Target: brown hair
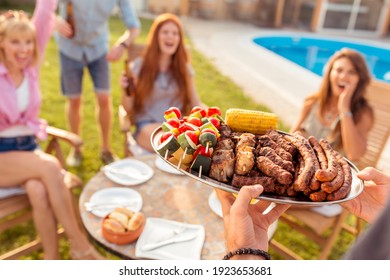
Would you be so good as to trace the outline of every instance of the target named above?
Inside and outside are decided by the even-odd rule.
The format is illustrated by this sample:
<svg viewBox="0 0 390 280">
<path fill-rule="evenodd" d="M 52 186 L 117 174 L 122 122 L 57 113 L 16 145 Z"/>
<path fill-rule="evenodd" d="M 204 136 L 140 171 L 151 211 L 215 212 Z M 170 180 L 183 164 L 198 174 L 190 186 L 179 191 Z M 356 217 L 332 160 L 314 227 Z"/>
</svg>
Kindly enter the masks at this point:
<svg viewBox="0 0 390 280">
<path fill-rule="evenodd" d="M 20 36 L 25 37 L 30 36 L 34 42 L 34 48 L 33 59 L 31 63 L 34 65 L 36 64 L 39 58 L 38 50 L 37 45 L 36 30 L 34 25 L 27 15 L 22 11 L 14 11 L 10 10 L 0 15 L 0 43 L 8 36 Z M 0 62 L 4 62 L 5 60 L 4 54 L 2 49 L 0 49 Z"/>
<path fill-rule="evenodd" d="M 326 66 L 321 84 L 318 92 L 308 98 L 308 99 L 317 100 L 319 105 L 319 112 L 321 117 L 324 116 L 327 104 L 330 100 L 331 95 L 330 76 L 334 63 L 341 58 L 346 58 L 350 60 L 354 67 L 359 77 L 359 81 L 352 98 L 351 103 L 351 111 L 353 115 L 354 122 L 357 123 L 363 114 L 367 113 L 373 114 L 372 110 L 365 97 L 367 88 L 371 80 L 370 73 L 362 54 L 357 51 L 347 48 L 343 48 L 335 53 L 329 60 Z M 340 130 L 339 126 L 336 130 Z"/>
<path fill-rule="evenodd" d="M 159 60 L 160 52 L 158 40 L 158 33 L 163 25 L 168 22 L 172 22 L 179 28 L 180 40 L 176 51 L 172 57 L 172 61 L 169 70 L 174 80 L 177 82 L 179 91 L 180 98 L 183 104 L 184 114 L 186 111 L 189 103 L 190 87 L 189 76 L 187 64 L 189 63 L 189 56 L 184 45 L 183 39 L 184 35 L 183 27 L 178 17 L 169 13 L 165 13 L 158 16 L 153 23 L 148 34 L 147 45 L 143 55 L 143 64 L 141 68 L 137 85 L 137 94 L 135 97 L 135 105 L 134 107 L 135 111 L 142 111 L 144 108 L 144 104 L 145 100 L 152 92 L 155 80 L 159 72 L 158 62 Z"/>
</svg>

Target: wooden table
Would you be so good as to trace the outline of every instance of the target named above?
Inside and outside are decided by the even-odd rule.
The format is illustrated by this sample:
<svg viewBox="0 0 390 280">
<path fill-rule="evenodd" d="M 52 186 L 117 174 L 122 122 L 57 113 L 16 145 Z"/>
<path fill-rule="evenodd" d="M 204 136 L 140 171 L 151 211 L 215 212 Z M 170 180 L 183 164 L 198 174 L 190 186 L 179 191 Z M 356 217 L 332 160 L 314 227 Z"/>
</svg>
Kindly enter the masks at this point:
<svg viewBox="0 0 390 280">
<path fill-rule="evenodd" d="M 143 199 L 143 206 L 141 210 L 147 217 L 156 217 L 186 223 L 203 225 L 205 229 L 205 240 L 201 254 L 201 259 L 210 259 L 221 260 L 225 253 L 223 220 L 211 210 L 208 204 L 208 200 L 213 188 L 187 176 L 173 174 L 162 171 L 156 167 L 154 163 L 157 155 L 148 155 L 136 159 L 144 162 L 154 169 L 154 176 L 149 180 L 142 184 L 134 186 L 121 186 L 125 188 L 132 188 L 140 193 Z M 135 256 L 135 248 L 136 242 L 126 245 L 117 245 L 107 242 L 103 237 L 101 233 L 101 228 L 102 218 L 98 217 L 87 211 L 84 205 L 96 191 L 106 188 L 115 187 L 120 187 L 121 185 L 111 181 L 105 176 L 103 172 L 99 172 L 86 184 L 81 194 L 79 201 L 80 212 L 82 221 L 87 231 L 99 244 L 112 253 L 124 259 L 137 259 Z"/>
</svg>

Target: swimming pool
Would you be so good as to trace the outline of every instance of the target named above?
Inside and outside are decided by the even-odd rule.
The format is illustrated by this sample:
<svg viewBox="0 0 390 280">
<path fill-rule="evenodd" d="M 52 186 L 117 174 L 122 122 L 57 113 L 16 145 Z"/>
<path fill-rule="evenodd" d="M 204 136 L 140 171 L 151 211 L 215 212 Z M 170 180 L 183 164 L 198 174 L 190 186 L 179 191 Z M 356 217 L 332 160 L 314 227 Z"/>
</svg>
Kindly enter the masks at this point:
<svg viewBox="0 0 390 280">
<path fill-rule="evenodd" d="M 390 83 L 390 49 L 383 48 L 357 42 L 343 41 L 324 38 L 318 38 L 302 36 L 267 36 L 257 37 L 253 39 L 254 43 L 267 49 L 303 67 L 320 76 L 322 76 L 322 72 L 325 64 L 334 52 L 344 47 L 354 49 L 362 53 L 366 57 L 367 64 L 375 78 L 382 81 Z"/>
</svg>

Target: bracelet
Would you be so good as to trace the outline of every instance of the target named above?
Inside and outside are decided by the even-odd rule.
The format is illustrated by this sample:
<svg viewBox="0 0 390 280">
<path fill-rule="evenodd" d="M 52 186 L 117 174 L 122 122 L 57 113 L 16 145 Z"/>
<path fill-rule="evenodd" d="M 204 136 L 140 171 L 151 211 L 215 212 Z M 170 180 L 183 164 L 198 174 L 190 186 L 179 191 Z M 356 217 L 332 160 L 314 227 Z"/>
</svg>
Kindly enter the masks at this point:
<svg viewBox="0 0 390 280">
<path fill-rule="evenodd" d="M 226 254 L 223 258 L 223 260 L 228 260 L 235 255 L 239 255 L 248 254 L 254 255 L 261 256 L 265 258 L 265 260 L 271 260 L 271 257 L 269 253 L 265 251 L 260 249 L 245 248 L 241 248 L 234 251 L 232 251 Z"/>
<path fill-rule="evenodd" d="M 125 42 L 121 42 L 120 45 L 121 46 L 125 49 L 128 49 L 129 47 Z"/>
<path fill-rule="evenodd" d="M 349 112 L 344 112 L 339 115 L 339 118 L 340 120 L 347 116 L 352 118 L 353 116 L 352 112 L 348 111 Z"/>
</svg>

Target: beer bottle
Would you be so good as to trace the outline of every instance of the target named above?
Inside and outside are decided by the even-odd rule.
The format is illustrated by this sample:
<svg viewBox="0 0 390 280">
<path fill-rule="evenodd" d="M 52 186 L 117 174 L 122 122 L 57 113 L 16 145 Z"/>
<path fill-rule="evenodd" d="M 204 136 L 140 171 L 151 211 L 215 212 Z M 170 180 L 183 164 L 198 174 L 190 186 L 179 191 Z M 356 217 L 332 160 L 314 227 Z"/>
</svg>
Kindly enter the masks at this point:
<svg viewBox="0 0 390 280">
<path fill-rule="evenodd" d="M 131 95 L 135 94 L 136 90 L 133 78 L 129 65 L 129 61 L 127 58 L 124 62 L 124 66 L 125 74 L 128 79 L 128 85 L 126 89 L 126 92 L 127 96 L 133 96 Z"/>
<path fill-rule="evenodd" d="M 73 6 L 72 2 L 69 1 L 67 4 L 67 11 L 66 20 L 67 22 L 70 26 L 72 30 L 72 35 L 68 38 L 73 38 L 75 35 L 75 21 L 73 13 Z"/>
</svg>

